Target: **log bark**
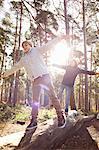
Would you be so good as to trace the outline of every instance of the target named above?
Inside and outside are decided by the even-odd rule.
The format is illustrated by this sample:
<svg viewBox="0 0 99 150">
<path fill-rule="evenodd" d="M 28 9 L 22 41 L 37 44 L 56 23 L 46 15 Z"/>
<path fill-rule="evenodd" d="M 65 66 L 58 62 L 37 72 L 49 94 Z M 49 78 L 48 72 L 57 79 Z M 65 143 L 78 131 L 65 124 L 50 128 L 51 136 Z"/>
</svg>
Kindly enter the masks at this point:
<svg viewBox="0 0 99 150">
<path fill-rule="evenodd" d="M 65 128 L 61 129 L 56 127 L 56 120 L 53 125 L 51 125 L 47 122 L 46 124 L 39 125 L 37 129 L 33 131 L 34 130 L 30 131 L 26 131 L 23 138 L 22 139 L 19 144 L 17 148 L 15 149 L 18 150 L 54 150 L 61 147 L 62 145 L 66 140 L 68 138 L 73 134 L 82 126 L 84 122 L 91 120 L 96 117 L 93 114 L 92 116 L 81 118 L 79 119 L 78 117 L 74 118 L 69 118 L 68 116 L 67 121 L 67 123 Z"/>
</svg>

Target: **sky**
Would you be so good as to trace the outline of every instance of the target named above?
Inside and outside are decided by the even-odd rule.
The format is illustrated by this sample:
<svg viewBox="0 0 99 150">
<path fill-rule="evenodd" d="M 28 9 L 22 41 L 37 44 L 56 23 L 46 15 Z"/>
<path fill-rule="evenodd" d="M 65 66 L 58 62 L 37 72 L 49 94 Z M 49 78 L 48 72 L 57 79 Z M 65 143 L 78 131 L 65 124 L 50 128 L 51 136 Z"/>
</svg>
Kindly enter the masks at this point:
<svg viewBox="0 0 99 150">
<path fill-rule="evenodd" d="M 0 9 L 0 21 L 4 16 L 5 12 L 8 12 L 10 7 L 9 4 L 9 0 L 5 0 L 4 3 L 4 7 Z"/>
</svg>

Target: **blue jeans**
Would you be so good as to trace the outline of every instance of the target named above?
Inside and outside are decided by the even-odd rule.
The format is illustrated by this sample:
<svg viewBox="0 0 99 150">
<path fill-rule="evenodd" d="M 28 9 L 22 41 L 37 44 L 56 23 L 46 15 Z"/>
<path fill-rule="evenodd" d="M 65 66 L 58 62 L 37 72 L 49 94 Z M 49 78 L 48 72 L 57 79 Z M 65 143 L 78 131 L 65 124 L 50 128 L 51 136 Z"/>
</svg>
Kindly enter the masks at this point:
<svg viewBox="0 0 99 150">
<path fill-rule="evenodd" d="M 70 100 L 71 96 L 72 95 L 74 91 L 74 87 L 68 86 L 66 86 L 62 84 L 60 88 L 60 90 L 58 96 L 60 100 L 62 98 L 62 94 L 65 88 L 66 95 L 65 104 L 65 112 L 68 112 L 68 108 L 70 104 Z M 76 107 L 75 108 L 76 110 Z"/>
</svg>

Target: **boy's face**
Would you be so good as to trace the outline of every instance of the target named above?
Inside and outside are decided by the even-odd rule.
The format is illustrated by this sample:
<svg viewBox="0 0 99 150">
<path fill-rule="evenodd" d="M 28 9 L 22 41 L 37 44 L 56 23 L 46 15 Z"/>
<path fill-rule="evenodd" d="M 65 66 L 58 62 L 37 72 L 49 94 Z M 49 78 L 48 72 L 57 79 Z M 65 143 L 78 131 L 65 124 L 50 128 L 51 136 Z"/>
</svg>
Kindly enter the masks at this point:
<svg viewBox="0 0 99 150">
<path fill-rule="evenodd" d="M 24 43 L 23 45 L 23 49 L 26 54 L 30 49 L 31 47 L 28 43 Z"/>
<path fill-rule="evenodd" d="M 76 65 L 75 61 L 72 61 L 71 66 L 74 66 L 72 67 L 76 66 Z"/>
</svg>

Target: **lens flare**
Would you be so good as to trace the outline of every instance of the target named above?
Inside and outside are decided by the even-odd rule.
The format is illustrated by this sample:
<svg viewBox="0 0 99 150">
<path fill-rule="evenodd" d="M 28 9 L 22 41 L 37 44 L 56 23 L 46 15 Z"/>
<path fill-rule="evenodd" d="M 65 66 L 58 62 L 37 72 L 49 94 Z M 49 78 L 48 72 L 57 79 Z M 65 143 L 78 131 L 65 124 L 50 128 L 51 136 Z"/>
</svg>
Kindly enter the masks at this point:
<svg viewBox="0 0 99 150">
<path fill-rule="evenodd" d="M 52 51 L 50 59 L 51 65 L 51 71 L 54 72 L 52 71 L 56 70 L 56 68 L 52 66 L 54 65 L 52 64 L 66 65 L 67 64 L 70 52 L 70 48 L 67 46 L 66 42 L 62 41 L 64 42 L 61 42 L 54 47 L 56 48 Z"/>
</svg>

